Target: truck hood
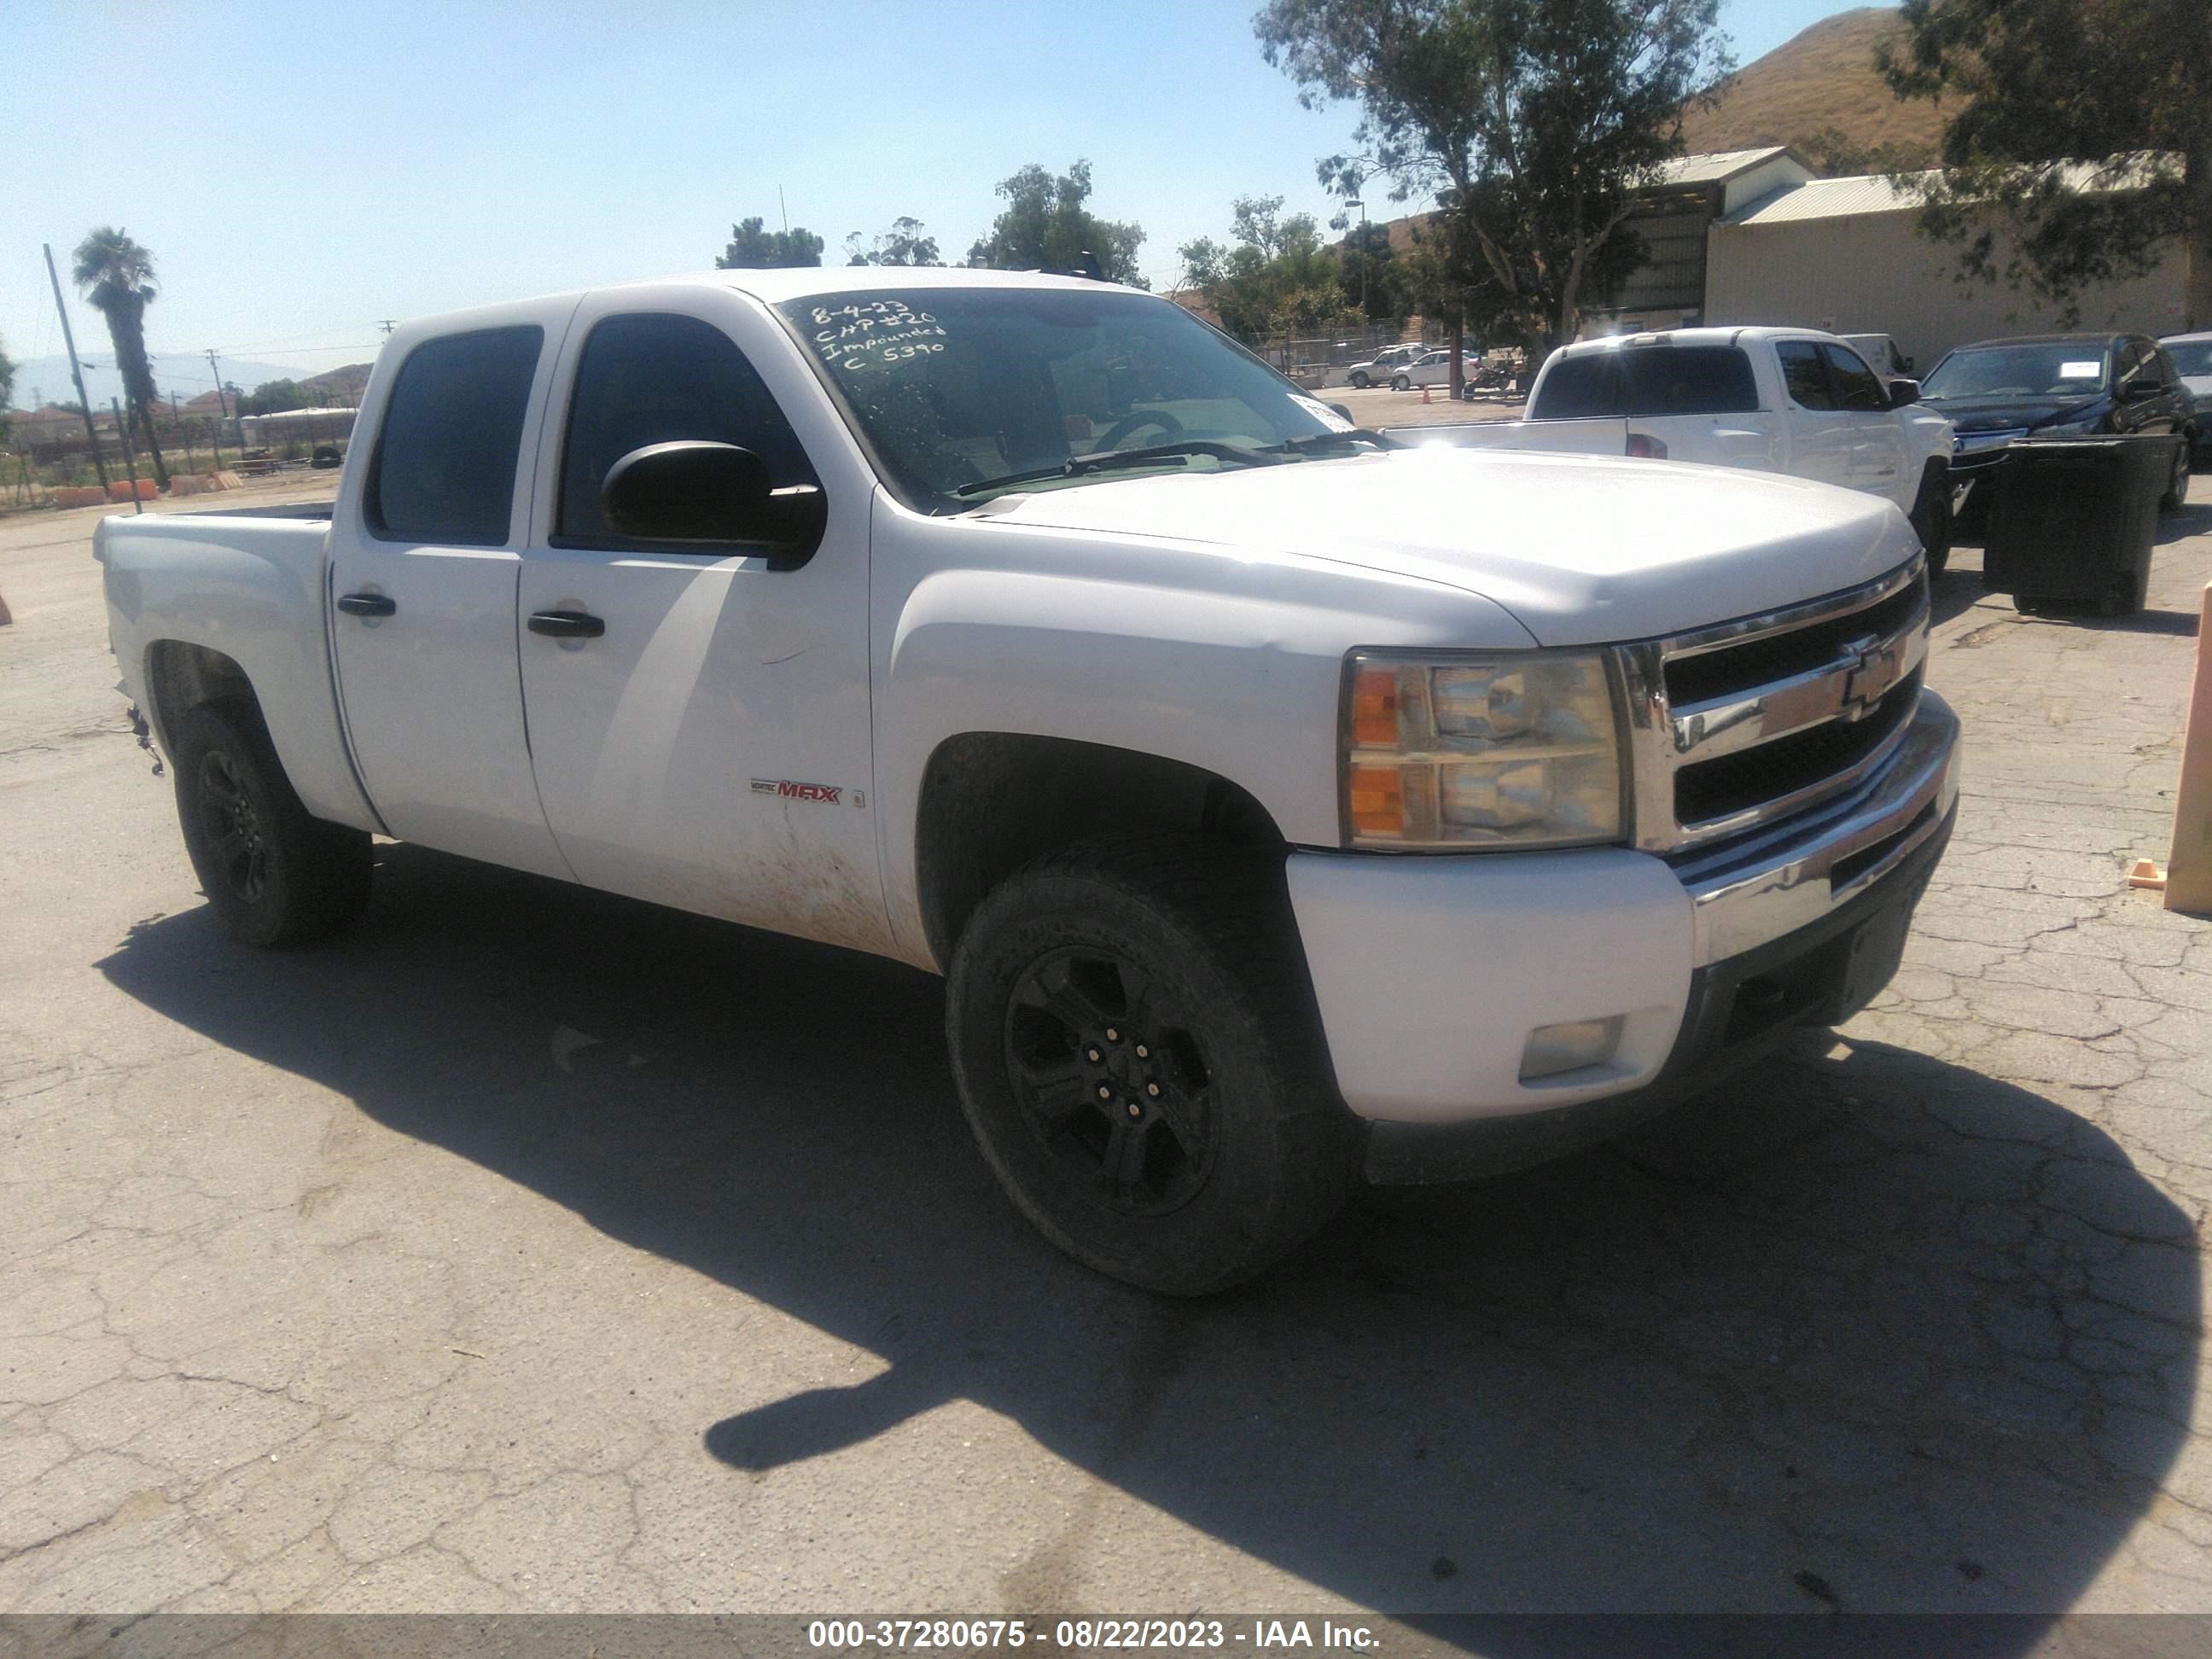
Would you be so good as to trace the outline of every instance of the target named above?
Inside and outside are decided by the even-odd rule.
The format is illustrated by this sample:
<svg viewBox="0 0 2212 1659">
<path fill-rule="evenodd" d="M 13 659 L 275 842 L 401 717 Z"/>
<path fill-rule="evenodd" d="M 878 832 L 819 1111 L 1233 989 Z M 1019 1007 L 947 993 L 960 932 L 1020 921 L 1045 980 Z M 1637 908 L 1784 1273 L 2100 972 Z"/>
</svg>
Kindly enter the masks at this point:
<svg viewBox="0 0 2212 1659">
<path fill-rule="evenodd" d="M 1002 498 L 985 512 L 1000 523 L 1238 547 L 1258 557 L 1291 556 L 1335 562 L 1473 592 L 1505 608 L 1545 647 L 1610 642 L 1679 632 L 1790 605 L 1871 580 L 1911 557 L 1918 544 L 1905 519 L 1882 498 L 1781 476 L 1645 460 L 1431 447 L 1217 473 L 1151 476 Z"/>
</svg>

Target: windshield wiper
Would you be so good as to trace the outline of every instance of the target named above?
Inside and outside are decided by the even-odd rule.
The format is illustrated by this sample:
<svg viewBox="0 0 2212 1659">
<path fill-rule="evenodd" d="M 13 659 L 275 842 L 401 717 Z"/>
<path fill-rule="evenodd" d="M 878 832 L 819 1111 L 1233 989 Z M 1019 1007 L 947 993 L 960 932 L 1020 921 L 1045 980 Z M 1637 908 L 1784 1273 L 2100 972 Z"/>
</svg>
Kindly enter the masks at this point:
<svg viewBox="0 0 2212 1659">
<path fill-rule="evenodd" d="M 1103 451 L 1071 458 L 1061 465 L 1022 471 L 957 486 L 950 493 L 963 498 L 1022 483 L 1054 478 L 1078 477 L 1094 472 L 1167 461 L 1179 461 L 1199 455 L 1252 466 L 1281 464 L 1281 458 L 1273 452 L 1208 440 L 1184 440 L 1133 449 Z"/>
<path fill-rule="evenodd" d="M 1261 453 L 1301 454 L 1350 449 L 1363 443 L 1382 449 L 1404 448 L 1407 445 L 1376 430 L 1356 428 L 1332 430 L 1291 438 L 1279 444 L 1263 447 Z"/>
</svg>

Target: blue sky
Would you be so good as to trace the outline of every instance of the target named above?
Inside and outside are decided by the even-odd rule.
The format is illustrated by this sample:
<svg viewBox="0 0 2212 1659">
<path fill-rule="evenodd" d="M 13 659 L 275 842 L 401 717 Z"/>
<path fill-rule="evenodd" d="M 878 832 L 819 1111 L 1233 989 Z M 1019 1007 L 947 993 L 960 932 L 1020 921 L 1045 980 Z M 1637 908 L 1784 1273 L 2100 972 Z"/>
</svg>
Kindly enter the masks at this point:
<svg viewBox="0 0 2212 1659">
<path fill-rule="evenodd" d="M 15 0 L 1 83 L 16 142 L 0 185 L 0 342 L 18 362 L 61 350 L 39 242 L 52 240 L 59 262 L 94 223 L 118 222 L 156 253 L 162 291 L 147 324 L 153 345 L 316 369 L 373 356 L 380 319 L 709 264 L 738 216 L 780 223 L 779 185 L 793 222 L 823 234 L 834 257 L 848 231 L 873 234 L 902 213 L 920 218 L 952 258 L 989 225 L 994 183 L 1026 161 L 1093 163 L 1096 211 L 1144 226 L 1143 269 L 1158 287 L 1174 274 L 1178 242 L 1226 230 L 1233 197 L 1273 193 L 1327 217 L 1313 163 L 1349 140 L 1353 112 L 1302 110 L 1291 82 L 1262 62 L 1249 22 L 1257 0 L 1041 0 L 893 5 L 842 0 L 792 4 L 381 0 Z M 1842 5 L 1834 0 L 1723 0 L 1723 21 L 1745 63 Z M 71 297 L 82 354 L 106 355 L 100 319 Z M 1396 210 L 1371 186 L 1370 215 Z"/>
</svg>

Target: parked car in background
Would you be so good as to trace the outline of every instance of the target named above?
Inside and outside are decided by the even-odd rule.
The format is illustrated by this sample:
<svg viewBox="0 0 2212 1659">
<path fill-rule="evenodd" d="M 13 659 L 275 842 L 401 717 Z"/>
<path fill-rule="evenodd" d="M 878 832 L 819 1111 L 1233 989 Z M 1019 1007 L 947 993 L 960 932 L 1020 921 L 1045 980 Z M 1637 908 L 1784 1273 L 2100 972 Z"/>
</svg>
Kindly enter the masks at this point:
<svg viewBox="0 0 2212 1659">
<path fill-rule="evenodd" d="M 1887 381 L 1911 377 L 1914 371 L 1914 360 L 1902 352 L 1891 336 L 1876 333 L 1855 333 L 1838 337 L 1855 349 Z"/>
<path fill-rule="evenodd" d="M 1806 330 L 1713 326 L 1581 342 L 1555 352 L 1534 379 L 1525 421 L 1484 423 L 1413 439 L 1466 446 L 1611 453 L 1784 473 L 1884 496 L 1909 516 L 1935 573 L 1943 569 L 1950 548 L 1949 422 L 1916 404 L 1917 388 L 1910 379 L 1885 382 L 1860 355 L 1838 337 Z"/>
<path fill-rule="evenodd" d="M 1450 379 L 1451 350 L 1447 348 L 1428 351 L 1395 372 L 1389 381 L 1391 388 L 1398 391 L 1447 385 Z M 1462 354 L 1463 376 L 1473 376 L 1478 366 L 1477 360 Z"/>
<path fill-rule="evenodd" d="M 2194 447 L 2200 464 L 2212 458 L 2212 331 L 2165 337 L 2160 343 L 2196 404 L 2197 424 Z"/>
<path fill-rule="evenodd" d="M 1353 387 L 1364 389 L 1378 383 L 1387 383 L 1394 374 L 1425 354 L 1426 347 L 1417 342 L 1389 347 L 1379 352 L 1370 360 L 1352 365 L 1347 373 L 1347 383 Z"/>
<path fill-rule="evenodd" d="M 1951 419 L 1955 430 L 1951 465 L 1954 516 L 1978 526 L 1990 506 L 1988 485 L 2011 446 L 2026 439 L 2171 434 L 2179 441 L 2161 511 L 2177 511 L 2185 501 L 2191 450 L 2200 438 L 2197 407 L 2176 367 L 2159 343 L 2140 334 L 2075 332 L 2002 338 L 1956 348 L 1938 362 L 1922 384 L 1923 402 Z"/>
</svg>

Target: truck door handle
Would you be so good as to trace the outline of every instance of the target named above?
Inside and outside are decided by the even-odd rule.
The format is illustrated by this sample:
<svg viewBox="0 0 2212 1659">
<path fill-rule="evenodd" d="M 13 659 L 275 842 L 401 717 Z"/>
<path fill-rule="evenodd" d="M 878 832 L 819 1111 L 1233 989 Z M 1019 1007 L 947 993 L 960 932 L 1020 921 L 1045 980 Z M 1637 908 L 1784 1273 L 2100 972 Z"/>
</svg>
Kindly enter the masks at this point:
<svg viewBox="0 0 2212 1659">
<path fill-rule="evenodd" d="M 388 596 L 374 593 L 359 592 L 342 595 L 336 601 L 337 608 L 345 614 L 363 617 L 386 617 L 396 613 L 396 602 Z"/>
<path fill-rule="evenodd" d="M 572 611 L 551 611 L 533 613 L 528 617 L 526 626 L 532 633 L 556 638 L 596 638 L 605 635 L 604 619 L 585 612 Z"/>
</svg>

